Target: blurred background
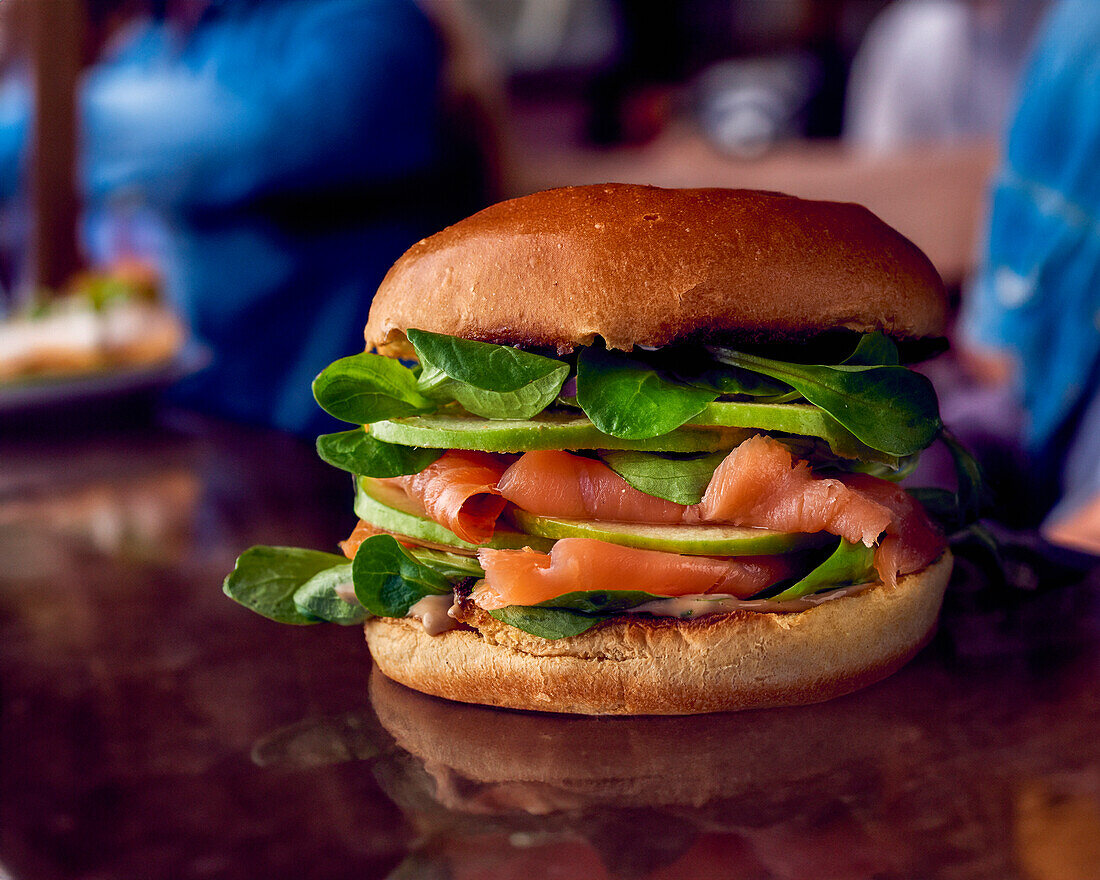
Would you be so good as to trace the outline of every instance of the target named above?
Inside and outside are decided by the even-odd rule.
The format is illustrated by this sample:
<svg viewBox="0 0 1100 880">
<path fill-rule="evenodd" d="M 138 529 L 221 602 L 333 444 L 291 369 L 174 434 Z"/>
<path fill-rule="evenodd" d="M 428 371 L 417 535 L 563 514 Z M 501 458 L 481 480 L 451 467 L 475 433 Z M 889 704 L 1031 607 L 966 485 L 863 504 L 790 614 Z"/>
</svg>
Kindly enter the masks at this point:
<svg viewBox="0 0 1100 880">
<path fill-rule="evenodd" d="M 335 358 L 356 352 L 374 288 L 388 267 L 411 243 L 493 201 L 560 185 L 608 181 L 757 188 L 865 204 L 927 251 L 953 293 L 953 356 L 927 368 L 941 390 L 946 421 L 982 456 L 999 491 L 1004 519 L 1020 526 L 1040 523 L 1074 546 L 1100 548 L 1100 440 L 1100 404 L 1092 407 L 1100 353 L 1097 240 L 1097 10 L 1085 0 L 684 0 L 113 0 L 0 0 L 0 408 L 10 422 L 31 411 L 134 390 L 166 389 L 173 405 L 309 437 L 330 427 L 308 392 L 312 377 Z"/>
<path fill-rule="evenodd" d="M 960 559 L 934 646 L 871 698 L 836 703 L 841 743 L 861 748 L 875 729 L 887 745 L 843 761 L 858 790 L 837 813 L 832 775 L 768 787 L 812 810 L 804 826 L 833 828 L 848 811 L 879 824 L 871 867 L 846 865 L 838 842 L 830 876 L 1094 878 L 1100 827 L 1100 765 L 1095 740 L 1100 612 L 1096 558 L 1100 538 L 1100 2 L 1083 0 L 0 0 L 0 878 L 370 876 L 386 875 L 425 834 L 366 777 L 259 767 L 248 751 L 272 732 L 320 717 L 360 719 L 368 675 L 361 633 L 277 626 L 230 603 L 217 588 L 243 547 L 263 543 L 331 549 L 355 525 L 345 475 L 315 459 L 313 437 L 337 428 L 312 401 L 310 380 L 334 359 L 359 352 L 372 294 L 389 266 L 410 244 L 494 201 L 556 186 L 611 181 L 682 187 L 747 187 L 864 204 L 919 245 L 937 266 L 952 296 L 951 352 L 922 366 L 938 387 L 944 421 L 981 459 L 994 495 L 987 519 L 1002 540 L 1003 567 Z M 950 462 L 931 449 L 913 481 L 950 483 Z M 745 833 L 769 857 L 790 849 L 788 838 Z M 817 723 L 800 715 L 779 742 L 801 739 Z M 807 876 L 781 867 L 729 876 Z M 536 838 L 506 837 L 511 856 Z M 816 868 L 829 846 L 803 849 Z M 891 815 L 912 817 L 890 838 Z"/>
</svg>

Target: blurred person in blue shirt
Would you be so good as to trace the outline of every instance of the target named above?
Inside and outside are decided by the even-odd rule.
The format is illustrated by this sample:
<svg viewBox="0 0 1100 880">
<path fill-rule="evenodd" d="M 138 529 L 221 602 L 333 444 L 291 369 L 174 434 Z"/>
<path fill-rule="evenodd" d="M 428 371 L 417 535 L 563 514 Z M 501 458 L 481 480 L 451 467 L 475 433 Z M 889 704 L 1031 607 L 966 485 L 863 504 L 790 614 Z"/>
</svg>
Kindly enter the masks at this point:
<svg viewBox="0 0 1100 880">
<path fill-rule="evenodd" d="M 1061 499 L 1045 523 L 1049 535 L 1100 553 L 1100 4 L 1092 0 L 1061 0 L 1045 21 L 1024 76 L 1002 166 L 993 184 L 990 218 L 979 275 L 965 295 L 960 330 L 970 358 L 990 380 L 1004 384 L 1021 404 L 1026 419 L 1021 440 L 1032 472 L 1019 478 L 1037 493 L 1050 486 Z M 1036 509 L 1044 505 L 1036 493 Z"/>
<path fill-rule="evenodd" d="M 168 296 L 215 355 L 211 367 L 179 386 L 179 397 L 189 404 L 236 419 L 310 434 L 333 426 L 309 395 L 311 379 L 333 359 L 363 350 L 362 333 L 373 292 L 389 266 L 410 244 L 481 205 L 484 177 L 446 125 L 442 81 L 445 46 L 436 28 L 411 0 L 185 0 L 155 3 L 116 34 L 85 77 L 82 93 L 83 181 L 93 249 L 108 250 L 116 225 L 132 240 L 137 216 L 143 241 L 159 243 Z"/>
</svg>

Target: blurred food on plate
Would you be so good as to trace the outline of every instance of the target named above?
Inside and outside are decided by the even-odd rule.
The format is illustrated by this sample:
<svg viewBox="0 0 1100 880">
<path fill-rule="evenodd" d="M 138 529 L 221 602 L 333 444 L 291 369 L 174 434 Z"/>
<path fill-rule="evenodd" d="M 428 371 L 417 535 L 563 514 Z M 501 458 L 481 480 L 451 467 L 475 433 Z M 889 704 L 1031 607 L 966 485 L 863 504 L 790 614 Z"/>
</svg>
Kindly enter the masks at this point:
<svg viewBox="0 0 1100 880">
<path fill-rule="evenodd" d="M 29 303 L 0 322 L 0 382 L 24 382 L 71 377 L 114 370 L 155 365 L 170 361 L 179 352 L 187 336 L 182 322 L 160 298 L 160 279 L 154 267 L 140 261 L 121 261 L 106 269 L 84 271 L 73 278 L 65 291 L 55 295 L 42 291 Z"/>
</svg>

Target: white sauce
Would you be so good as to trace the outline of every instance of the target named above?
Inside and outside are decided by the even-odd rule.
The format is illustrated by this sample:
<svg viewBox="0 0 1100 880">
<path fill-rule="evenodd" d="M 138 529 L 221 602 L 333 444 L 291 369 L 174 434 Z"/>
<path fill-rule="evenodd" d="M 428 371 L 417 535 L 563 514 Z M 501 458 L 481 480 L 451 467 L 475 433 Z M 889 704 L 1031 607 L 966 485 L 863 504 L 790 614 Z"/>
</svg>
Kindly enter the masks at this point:
<svg viewBox="0 0 1100 880">
<path fill-rule="evenodd" d="M 360 604 L 354 592 L 354 587 L 352 582 L 341 584 L 334 587 L 334 591 L 338 597 L 349 604 L 357 605 Z"/>
<path fill-rule="evenodd" d="M 451 613 L 454 606 L 454 594 L 442 594 L 425 596 L 410 607 L 407 616 L 419 619 L 428 635 L 438 635 L 455 628 L 459 625 Z"/>
<path fill-rule="evenodd" d="M 697 594 L 656 600 L 622 611 L 628 614 L 647 614 L 658 617 L 693 618 L 742 610 L 763 613 L 798 613 L 836 599 L 857 594 L 873 585 L 868 583 L 840 588 L 794 600 L 778 601 L 768 599 L 745 600 L 726 594 Z M 454 594 L 427 595 L 411 606 L 407 616 L 420 620 L 427 634 L 435 636 L 454 629 L 459 625 L 454 617 L 455 599 Z M 355 602 L 354 593 L 349 585 L 335 588 L 339 596 L 347 601 Z"/>
<path fill-rule="evenodd" d="M 740 610 L 768 613 L 797 613 L 839 598 L 856 594 L 868 588 L 871 584 L 861 584 L 841 588 L 795 600 L 777 601 L 768 599 L 746 600 L 725 594 L 700 594 L 656 600 L 628 609 L 624 613 L 638 614 L 642 613 L 662 617 L 694 618 L 717 613 L 727 613 Z"/>
</svg>

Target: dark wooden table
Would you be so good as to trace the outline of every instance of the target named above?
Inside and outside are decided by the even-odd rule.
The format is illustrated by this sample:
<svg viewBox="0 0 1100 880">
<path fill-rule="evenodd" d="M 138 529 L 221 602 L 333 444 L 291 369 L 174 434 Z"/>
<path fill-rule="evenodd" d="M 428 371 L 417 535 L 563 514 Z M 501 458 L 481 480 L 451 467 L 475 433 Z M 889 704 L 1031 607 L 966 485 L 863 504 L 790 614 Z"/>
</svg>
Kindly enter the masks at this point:
<svg viewBox="0 0 1100 880">
<path fill-rule="evenodd" d="M 411 693 L 374 676 L 356 629 L 281 626 L 256 617 L 223 597 L 219 585 L 240 549 L 263 541 L 331 549 L 353 526 L 348 479 L 317 462 L 308 443 L 172 413 L 125 426 L 0 431 L 0 877 L 6 878 L 525 878 L 1096 878 L 1100 874 L 1100 591 L 1086 564 L 1027 553 L 1014 557 L 1010 588 L 975 587 L 971 577 L 953 589 L 937 640 L 897 676 L 861 693 L 817 707 L 682 719 L 576 719 L 457 706 Z"/>
</svg>

